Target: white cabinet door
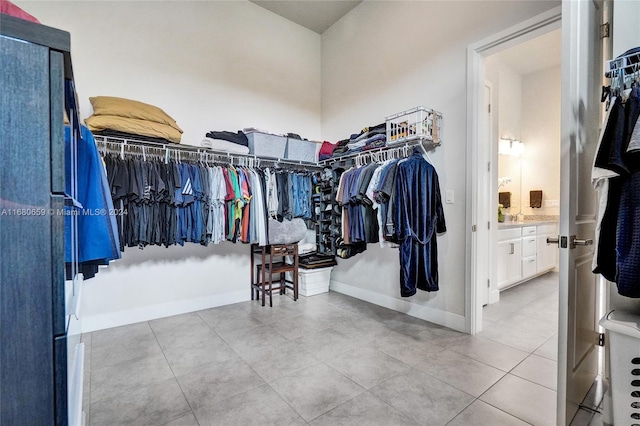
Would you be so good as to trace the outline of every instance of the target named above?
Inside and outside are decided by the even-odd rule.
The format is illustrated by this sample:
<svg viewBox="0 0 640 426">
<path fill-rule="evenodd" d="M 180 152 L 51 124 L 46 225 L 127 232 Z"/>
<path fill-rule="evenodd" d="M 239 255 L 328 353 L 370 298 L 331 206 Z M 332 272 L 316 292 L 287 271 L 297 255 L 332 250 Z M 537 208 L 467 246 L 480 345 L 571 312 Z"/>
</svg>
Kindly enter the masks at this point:
<svg viewBox="0 0 640 426">
<path fill-rule="evenodd" d="M 496 255 L 497 257 L 497 285 L 498 289 L 505 288 L 509 283 L 508 261 L 510 254 L 510 245 L 508 241 L 501 241 L 503 242 L 498 242 Z"/>
<path fill-rule="evenodd" d="M 521 265 L 522 254 L 521 243 L 521 238 L 498 242 L 497 259 L 497 264 L 498 268 L 497 275 L 497 283 L 498 289 L 504 288 L 511 284 L 520 280 L 522 276 Z"/>
<path fill-rule="evenodd" d="M 554 234 L 548 234 L 544 235 L 539 235 L 537 238 L 537 272 L 543 272 L 555 268 L 557 263 L 556 257 L 558 252 L 557 244 L 547 244 L 546 242 L 547 238 L 555 238 L 558 236 Z"/>
<path fill-rule="evenodd" d="M 522 277 L 521 261 L 522 257 L 522 244 L 521 239 L 515 239 L 507 242 L 512 245 L 510 248 L 512 253 L 509 256 L 508 261 L 508 265 L 509 281 L 514 282 L 519 281 Z"/>
</svg>

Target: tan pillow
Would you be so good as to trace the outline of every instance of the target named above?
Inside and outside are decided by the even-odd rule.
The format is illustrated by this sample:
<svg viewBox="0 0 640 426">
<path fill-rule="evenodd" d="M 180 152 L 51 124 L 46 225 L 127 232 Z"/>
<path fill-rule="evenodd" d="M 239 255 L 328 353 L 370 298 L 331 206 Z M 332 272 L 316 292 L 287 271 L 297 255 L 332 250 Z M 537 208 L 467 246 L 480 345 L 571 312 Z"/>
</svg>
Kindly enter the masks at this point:
<svg viewBox="0 0 640 426">
<path fill-rule="evenodd" d="M 181 132 L 168 125 L 150 121 L 132 118 L 121 117 L 112 115 L 93 115 L 85 119 L 86 126 L 92 131 L 99 131 L 108 129 L 127 133 L 152 137 L 163 138 L 175 143 L 180 143 L 181 137 Z"/>
<path fill-rule="evenodd" d="M 178 126 L 175 120 L 158 107 L 137 101 L 123 98 L 103 96 L 98 96 L 89 98 L 93 108 L 93 115 L 99 116 L 104 115 L 118 116 L 128 118 L 152 121 L 158 123 L 170 126 L 182 133 L 182 129 Z"/>
</svg>

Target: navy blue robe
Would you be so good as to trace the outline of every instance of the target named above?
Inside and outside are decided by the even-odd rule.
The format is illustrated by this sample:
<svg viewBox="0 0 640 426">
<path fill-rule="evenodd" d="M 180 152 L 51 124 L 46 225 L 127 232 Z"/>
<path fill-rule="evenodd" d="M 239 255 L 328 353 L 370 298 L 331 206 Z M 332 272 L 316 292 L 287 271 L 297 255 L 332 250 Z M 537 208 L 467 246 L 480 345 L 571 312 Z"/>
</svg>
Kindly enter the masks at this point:
<svg viewBox="0 0 640 426">
<path fill-rule="evenodd" d="M 446 231 L 445 219 L 442 207 L 438 176 L 433 166 L 423 158 L 419 151 L 415 150 L 412 156 L 407 160 L 399 163 L 396 174 L 394 196 L 394 233 L 396 241 L 400 244 L 400 284 L 402 297 L 409 297 L 415 294 L 418 289 L 429 291 L 438 291 L 438 268 L 436 235 Z"/>
</svg>

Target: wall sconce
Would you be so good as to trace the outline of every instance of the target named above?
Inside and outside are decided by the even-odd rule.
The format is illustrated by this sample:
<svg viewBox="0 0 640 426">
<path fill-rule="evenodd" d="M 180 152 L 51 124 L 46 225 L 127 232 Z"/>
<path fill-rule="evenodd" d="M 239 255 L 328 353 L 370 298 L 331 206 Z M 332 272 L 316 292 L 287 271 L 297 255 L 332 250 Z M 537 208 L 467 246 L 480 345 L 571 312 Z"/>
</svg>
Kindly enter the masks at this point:
<svg viewBox="0 0 640 426">
<path fill-rule="evenodd" d="M 501 155 L 507 155 L 516 157 L 520 157 L 524 153 L 525 149 L 524 148 L 524 144 L 520 141 L 514 139 L 506 138 L 501 138 L 499 142 L 499 149 L 498 153 Z"/>
</svg>

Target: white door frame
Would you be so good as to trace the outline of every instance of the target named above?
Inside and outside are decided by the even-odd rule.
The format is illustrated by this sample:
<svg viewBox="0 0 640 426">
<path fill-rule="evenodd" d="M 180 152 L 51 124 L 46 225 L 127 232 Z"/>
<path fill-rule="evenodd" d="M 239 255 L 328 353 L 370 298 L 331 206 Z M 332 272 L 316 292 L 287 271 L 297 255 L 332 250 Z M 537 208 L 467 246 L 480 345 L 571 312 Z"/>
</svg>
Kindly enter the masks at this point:
<svg viewBox="0 0 640 426">
<path fill-rule="evenodd" d="M 493 85 L 490 81 L 484 80 L 484 92 L 480 119 L 478 136 L 483 139 L 483 145 L 490 148 L 481 152 L 485 155 L 478 159 L 484 165 L 489 165 L 486 169 L 488 173 L 481 173 L 484 177 L 483 181 L 480 181 L 481 176 L 477 176 L 477 185 L 484 186 L 490 186 L 492 182 L 498 181 L 493 179 L 496 167 L 490 167 L 491 164 L 498 164 L 493 161 L 495 152 L 494 147 L 494 136 L 493 131 L 494 113 L 495 109 L 493 103 Z M 477 264 L 476 276 L 477 288 L 479 292 L 479 304 L 480 310 L 486 304 L 492 303 L 491 293 L 492 287 L 489 283 L 493 282 L 495 287 L 495 279 L 497 275 L 494 266 L 495 265 L 493 245 L 495 242 L 493 238 L 489 237 L 483 241 L 478 239 L 478 252 L 482 252 L 486 253 L 485 262 L 481 262 Z M 478 209 L 486 212 L 490 212 L 490 206 L 495 206 L 497 203 L 497 195 L 494 191 L 490 197 L 478 197 Z M 484 222 L 480 222 L 478 226 L 482 223 L 482 227 L 484 227 Z M 486 229 L 490 229 L 489 222 Z M 486 109 L 488 104 L 489 110 Z"/>
<path fill-rule="evenodd" d="M 482 310 L 479 286 L 486 285 L 485 277 L 478 277 L 477 270 L 479 264 L 487 264 L 493 255 L 477 248 L 486 247 L 492 234 L 485 224 L 491 220 L 490 214 L 496 209 L 486 209 L 480 199 L 480 194 L 493 194 L 492 182 L 487 178 L 483 178 L 482 174 L 487 173 L 487 162 L 492 160 L 489 155 L 491 149 L 486 138 L 479 134 L 482 116 L 485 76 L 484 58 L 488 56 L 551 31 L 561 28 L 561 6 L 559 6 L 473 44 L 467 48 L 467 157 L 468 170 L 466 185 L 467 198 L 466 221 L 467 227 L 466 242 L 465 311 L 465 330 L 474 335 L 482 329 Z"/>
</svg>

